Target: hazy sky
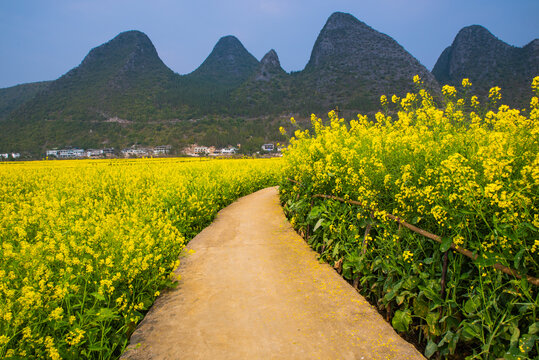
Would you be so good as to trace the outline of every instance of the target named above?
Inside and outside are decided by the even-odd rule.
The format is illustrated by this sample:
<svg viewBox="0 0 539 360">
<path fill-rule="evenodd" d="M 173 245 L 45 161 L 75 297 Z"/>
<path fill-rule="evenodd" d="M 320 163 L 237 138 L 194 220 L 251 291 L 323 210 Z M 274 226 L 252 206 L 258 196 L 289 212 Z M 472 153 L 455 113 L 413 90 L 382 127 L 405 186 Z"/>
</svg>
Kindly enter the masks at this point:
<svg viewBox="0 0 539 360">
<path fill-rule="evenodd" d="M 429 69 L 433 67 L 442 50 L 449 45 L 462 27 L 474 24 L 483 25 L 499 38 L 512 45 L 522 46 L 539 37 L 539 0 L 270 0 L 154 0 L 150 1 L 134 0 L 0 0 L 0 87 L 7 87 L 21 83 L 55 79 L 79 64 L 90 49 L 111 39 L 122 31 L 135 29 L 145 32 L 152 41 L 164 63 L 177 73 L 186 74 L 197 68 L 208 55 L 219 38 L 225 35 L 235 35 L 258 60 L 271 48 L 275 49 L 286 72 L 304 69 L 315 40 L 330 14 L 336 11 L 348 12 L 375 29 L 392 37 Z"/>
</svg>

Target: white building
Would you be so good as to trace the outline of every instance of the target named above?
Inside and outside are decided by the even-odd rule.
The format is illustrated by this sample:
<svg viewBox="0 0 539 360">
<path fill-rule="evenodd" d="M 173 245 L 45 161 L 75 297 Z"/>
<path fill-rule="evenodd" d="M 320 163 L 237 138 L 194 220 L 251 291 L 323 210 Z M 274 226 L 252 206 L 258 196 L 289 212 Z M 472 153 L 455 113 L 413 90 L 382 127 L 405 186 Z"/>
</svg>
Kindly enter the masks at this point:
<svg viewBox="0 0 539 360">
<path fill-rule="evenodd" d="M 269 152 L 274 151 L 275 146 L 273 145 L 275 144 L 269 143 L 267 144 L 262 145 L 262 150 L 267 151 Z"/>
<path fill-rule="evenodd" d="M 162 146 L 157 146 L 153 148 L 153 153 L 157 155 L 165 155 L 169 153 L 171 148 L 171 146 L 169 145 L 160 145 Z"/>
<path fill-rule="evenodd" d="M 58 155 L 56 155 L 60 158 L 77 158 L 84 157 L 85 153 L 83 149 L 74 148 L 72 149 L 62 149 L 58 151 Z"/>
<path fill-rule="evenodd" d="M 100 149 L 89 149 L 87 150 L 86 151 L 86 156 L 89 157 L 99 157 L 103 155 L 104 154 L 104 150 Z"/>
<path fill-rule="evenodd" d="M 132 156 L 139 157 L 148 156 L 149 154 L 149 150 L 145 148 L 140 148 L 133 147 L 125 149 L 124 149 L 121 151 L 124 156 L 127 157 Z"/>
<path fill-rule="evenodd" d="M 11 153 L 12 158 L 15 159 L 19 158 L 20 157 L 20 153 Z"/>
<path fill-rule="evenodd" d="M 8 153 L 0 153 L 0 158 L 7 159 L 8 159 L 9 155 Z"/>
<path fill-rule="evenodd" d="M 57 149 L 53 149 L 51 150 L 47 150 L 46 152 L 46 156 L 48 157 L 55 156 L 53 157 L 58 157 L 58 154 L 59 150 Z"/>
<path fill-rule="evenodd" d="M 224 155 L 228 155 L 235 154 L 237 150 L 237 149 L 233 147 L 228 147 L 230 148 L 224 148 L 220 150 L 221 154 Z"/>
<path fill-rule="evenodd" d="M 202 146 L 196 146 L 194 149 L 194 153 L 198 155 L 207 154 L 210 152 L 208 147 Z"/>
</svg>

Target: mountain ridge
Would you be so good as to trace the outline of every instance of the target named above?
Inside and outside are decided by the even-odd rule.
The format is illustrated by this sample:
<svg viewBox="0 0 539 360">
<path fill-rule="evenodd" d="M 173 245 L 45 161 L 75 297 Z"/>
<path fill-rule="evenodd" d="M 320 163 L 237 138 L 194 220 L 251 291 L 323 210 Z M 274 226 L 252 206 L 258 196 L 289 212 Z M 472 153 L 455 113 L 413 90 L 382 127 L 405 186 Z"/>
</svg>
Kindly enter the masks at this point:
<svg viewBox="0 0 539 360">
<path fill-rule="evenodd" d="M 260 142 L 272 139 L 271 130 L 264 135 L 254 130 L 256 125 L 230 119 L 261 119 L 257 126 L 264 129 L 282 116 L 296 115 L 307 118 L 311 112 L 320 114 L 338 107 L 345 118 L 378 110 L 380 95 L 401 95 L 415 90 L 411 80 L 414 75 L 421 75 L 426 87 L 436 96 L 441 92 L 439 82 L 458 84 L 463 77 L 470 77 L 476 89 L 484 92 L 488 85 L 483 84 L 480 68 L 478 80 L 467 74 L 467 69 L 473 69 L 474 57 L 490 71 L 501 71 L 509 67 L 512 82 L 495 84 L 515 93 L 515 97 L 529 94 L 529 82 L 518 80 L 518 72 L 537 67 L 539 54 L 539 38 L 520 48 L 513 47 L 498 39 L 486 29 L 478 25 L 463 28 L 449 47 L 445 49 L 431 73 L 393 38 L 376 30 L 348 13 L 336 12 L 328 18 L 315 41 L 309 60 L 302 71 L 288 73 L 282 69 L 276 50 L 270 49 L 259 62 L 234 35 L 221 36 L 201 65 L 188 75 L 178 75 L 164 64 L 148 36 L 136 30 L 122 32 L 109 41 L 90 50 L 80 64 L 56 80 L 38 85 L 29 84 L 13 89 L 0 89 L 0 122 L 4 131 L 0 136 L 0 151 L 20 146 L 26 150 L 43 149 L 47 146 L 82 145 L 93 147 L 102 144 L 120 146 L 157 140 L 164 143 L 180 143 L 193 140 L 194 133 L 209 141 L 231 140 L 231 144 L 252 140 L 254 135 L 245 134 L 239 127 L 249 128 Z M 488 54 L 486 61 L 481 58 L 481 52 Z M 510 62 L 518 62 L 513 70 Z M 120 123 L 109 119 L 125 119 Z"/>
<path fill-rule="evenodd" d="M 83 118 L 97 120 L 115 116 L 124 117 L 137 117 L 137 113 L 141 108 L 155 101 L 159 93 L 163 91 L 157 82 L 167 81 L 175 75 L 160 59 L 155 48 L 147 36 L 139 31 L 127 31 L 121 33 L 109 41 L 90 50 L 79 65 L 69 71 L 56 80 L 52 81 L 46 90 L 42 92 L 14 112 L 14 117 L 26 120 Z M 143 106 L 137 105 L 140 101 Z"/>
<path fill-rule="evenodd" d="M 192 72 L 184 76 L 197 78 L 202 80 L 222 82 L 231 86 L 236 85 L 246 80 L 255 70 L 260 62 L 252 55 L 248 52 L 240 41 L 234 35 L 228 35 L 220 38 L 211 52 L 200 66 Z"/>
<path fill-rule="evenodd" d="M 539 39 L 535 39 L 523 47 L 512 46 L 499 39 L 483 26 L 477 25 L 472 25 L 463 28 L 458 32 L 453 41 L 441 54 L 433 68 L 432 73 L 440 83 L 458 85 L 463 78 L 469 78 L 473 85 L 472 91 L 485 99 L 491 87 L 498 86 L 502 88 L 502 102 L 515 106 L 525 106 L 529 100 L 530 94 L 529 87 L 534 76 L 539 75 Z"/>
</svg>

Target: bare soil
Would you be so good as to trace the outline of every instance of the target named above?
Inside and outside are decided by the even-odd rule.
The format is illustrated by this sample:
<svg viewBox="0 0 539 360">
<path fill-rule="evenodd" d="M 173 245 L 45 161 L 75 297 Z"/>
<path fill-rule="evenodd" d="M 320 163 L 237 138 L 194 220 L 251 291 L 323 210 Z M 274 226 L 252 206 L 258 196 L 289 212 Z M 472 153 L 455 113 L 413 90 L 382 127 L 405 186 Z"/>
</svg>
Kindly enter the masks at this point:
<svg viewBox="0 0 539 360">
<path fill-rule="evenodd" d="M 267 188 L 240 199 L 220 212 L 214 222 L 189 243 L 188 248 L 196 252 L 184 258 L 177 272 L 181 275 L 180 286 L 161 295 L 131 337 L 124 359 L 425 359 L 412 345 L 403 340 L 363 298 L 327 264 L 320 264 L 315 253 L 293 229 L 286 219 L 279 203 L 277 188 Z"/>
</svg>

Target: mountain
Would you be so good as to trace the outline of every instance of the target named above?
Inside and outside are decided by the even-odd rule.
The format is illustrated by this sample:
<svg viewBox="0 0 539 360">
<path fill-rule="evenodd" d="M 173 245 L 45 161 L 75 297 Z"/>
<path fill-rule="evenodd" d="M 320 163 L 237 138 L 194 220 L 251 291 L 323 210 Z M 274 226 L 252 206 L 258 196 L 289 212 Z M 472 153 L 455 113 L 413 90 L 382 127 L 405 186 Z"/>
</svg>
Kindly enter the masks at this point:
<svg viewBox="0 0 539 360">
<path fill-rule="evenodd" d="M 239 40 L 232 36 L 225 36 L 218 41 L 213 50 L 201 66 L 190 74 L 183 76 L 174 73 L 162 62 L 149 38 L 140 31 L 126 31 L 106 43 L 91 50 L 81 64 L 58 79 L 35 91 L 35 96 L 15 96 L 24 92 L 10 89 L 2 89 L 1 110 L 10 116 L 1 117 L 0 148 L 4 151 L 20 151 L 36 154 L 42 153 L 46 148 L 67 146 L 94 147 L 112 146 L 118 148 L 136 143 L 149 145 L 163 143 L 174 145 L 177 149 L 188 142 L 212 142 L 207 145 L 234 145 L 254 137 L 261 143 L 268 140 L 262 134 L 275 137 L 278 132 L 271 119 L 263 124 L 241 119 L 221 121 L 229 113 L 236 112 L 230 101 L 231 93 L 258 69 L 259 63 L 243 46 Z M 32 89 L 37 86 L 27 84 L 20 89 Z"/>
<path fill-rule="evenodd" d="M 259 62 L 253 55 L 249 53 L 237 38 L 231 35 L 220 38 L 207 58 L 195 71 L 175 80 L 174 88 L 170 90 L 171 97 L 167 100 L 170 105 L 180 103 L 184 105 L 183 112 L 179 115 L 185 117 L 198 117 L 210 114 L 231 114 L 237 110 L 231 104 L 230 99 L 231 93 L 251 76 L 259 66 Z"/>
<path fill-rule="evenodd" d="M 51 81 L 45 81 L 41 82 L 29 83 L 14 86 L 7 88 L 0 89 L 0 120 L 5 117 L 15 109 L 35 96 L 46 89 L 50 85 Z"/>
<path fill-rule="evenodd" d="M 185 77 L 199 81 L 205 81 L 210 82 L 217 86 L 235 87 L 244 81 L 257 69 L 259 62 L 253 55 L 249 53 L 237 38 L 231 35 L 220 38 L 212 51 L 202 64 L 194 71 Z"/>
<path fill-rule="evenodd" d="M 439 90 L 439 86 L 432 74 L 392 38 L 373 29 L 350 14 L 337 12 L 330 16 L 321 31 L 313 47 L 310 59 L 304 70 L 290 74 L 283 74 L 277 69 L 275 75 L 266 77 L 259 75 L 253 79 L 236 94 L 236 101 L 245 109 L 255 114 L 265 111 L 297 112 L 307 115 L 313 112 L 322 113 L 338 107 L 353 116 L 359 112 L 367 112 L 379 109 L 379 99 L 382 94 L 390 95 L 396 93 L 401 95 L 414 90 L 412 79 L 414 75 L 420 75 L 427 87 L 436 94 Z M 277 55 L 268 53 L 267 57 L 274 60 Z"/>
<path fill-rule="evenodd" d="M 379 32 L 347 13 L 336 12 L 330 16 L 315 42 L 309 61 L 304 70 L 296 75 L 296 80 L 300 87 L 296 90 L 303 91 L 303 99 L 316 99 L 316 103 L 326 108 L 337 105 L 341 108 L 365 111 L 379 109 L 379 99 L 382 94 L 390 95 L 394 93 L 402 94 L 413 90 L 411 78 L 417 74 L 422 78 L 428 88 L 436 92 L 439 86 L 431 73 L 391 37 Z"/>
<path fill-rule="evenodd" d="M 539 75 L 539 38 L 521 48 L 512 46 L 502 41 L 496 37 L 485 28 L 478 25 L 473 25 L 461 29 L 450 46 L 443 51 L 436 63 L 432 71 L 437 80 L 442 84 L 448 84 L 458 86 L 463 78 L 469 78 L 473 85 L 472 92 L 486 98 L 489 88 L 499 86 L 502 90 L 502 102 L 512 106 L 526 106 L 531 96 L 530 86 L 533 77 Z"/>
<path fill-rule="evenodd" d="M 47 90 L 15 111 L 11 117 L 26 121 L 48 120 L 100 121 L 117 118 L 138 122 L 196 118 L 207 116 L 235 116 L 240 115 L 257 116 L 299 113 L 307 115 L 313 112 L 322 113 L 337 107 L 350 113 L 374 111 L 379 108 L 380 95 L 402 94 L 413 90 L 412 77 L 418 73 L 430 89 L 437 93 L 438 85 L 430 72 L 392 38 L 373 29 L 350 14 L 338 12 L 330 16 L 315 42 L 309 62 L 303 71 L 288 74 L 281 68 L 277 52 L 270 50 L 260 62 L 233 36 L 222 37 L 202 64 L 192 73 L 182 76 L 175 74 L 160 60 L 154 47 L 146 35 L 137 31 L 123 32 L 107 43 L 92 50 L 80 65 L 52 83 Z"/>
<path fill-rule="evenodd" d="M 0 136 L 0 147 L 5 151 L 28 152 L 32 154 L 43 153 L 46 148 L 68 146 L 91 147 L 116 146 L 144 141 L 149 138 L 150 131 L 134 124 L 157 118 L 168 118 L 175 108 L 162 106 L 163 95 L 179 75 L 170 70 L 158 57 L 156 50 L 148 37 L 140 31 L 128 31 L 120 34 L 108 42 L 91 50 L 79 65 L 56 80 L 49 83 L 43 90 L 14 110 L 2 120 Z"/>
<path fill-rule="evenodd" d="M 261 60 L 257 70 L 254 77 L 254 81 L 269 81 L 276 77 L 281 76 L 287 74 L 282 68 L 277 54 L 274 49 L 271 49 Z"/>
<path fill-rule="evenodd" d="M 450 47 L 443 52 L 433 70 L 434 75 L 392 38 L 375 30 L 349 14 L 338 12 L 330 16 L 318 35 L 308 62 L 302 71 L 287 73 L 282 68 L 276 51 L 272 49 L 259 62 L 235 36 L 225 36 L 219 39 L 206 59 L 195 71 L 186 75 L 177 75 L 163 63 L 149 38 L 140 31 L 123 32 L 108 42 L 91 50 L 79 65 L 58 79 L 51 82 L 28 84 L 0 90 L 0 151 L 25 151 L 35 154 L 43 153 L 46 148 L 67 146 L 94 147 L 112 146 L 118 148 L 133 144 L 148 145 L 164 143 L 178 147 L 191 141 L 209 145 L 247 143 L 254 149 L 265 141 L 276 140 L 278 126 L 284 118 L 292 114 L 307 118 L 310 113 L 322 114 L 337 107 L 342 111 L 341 116 L 350 118 L 359 113 L 374 112 L 380 108 L 379 101 L 381 95 L 403 94 L 415 90 L 411 77 L 418 74 L 436 97 L 441 92 L 437 81 L 458 85 L 463 77 L 469 77 L 474 84 L 474 91 L 485 94 L 491 86 L 499 85 L 506 100 L 529 99 L 529 86 L 532 77 L 539 74 L 539 39 L 521 48 L 513 47 L 497 39 L 484 28 L 473 26 L 461 30 Z"/>
<path fill-rule="evenodd" d="M 286 99 L 290 98 L 291 80 L 290 75 L 285 72 L 282 68 L 277 54 L 275 50 L 271 49 L 261 60 L 257 68 L 249 78 L 232 94 L 232 100 L 234 108 L 241 109 L 245 113 L 253 115 L 280 114 L 286 109 L 287 105 Z"/>
<path fill-rule="evenodd" d="M 132 120 L 141 120 L 159 114 L 159 96 L 176 75 L 162 62 L 149 38 L 144 33 L 137 31 L 128 31 L 120 34 L 108 42 L 91 50 L 81 64 L 50 84 L 47 89 L 15 111 L 13 117 L 27 121 L 44 119 L 101 120 L 115 117 L 128 118 Z"/>
</svg>

